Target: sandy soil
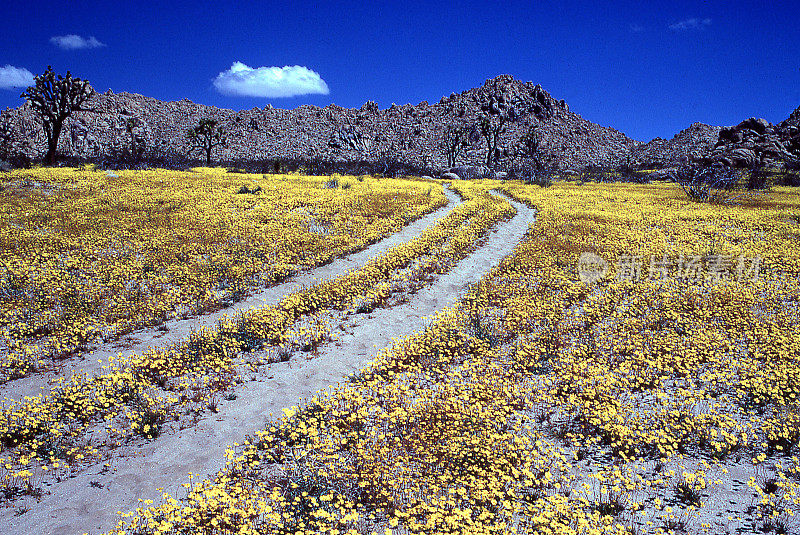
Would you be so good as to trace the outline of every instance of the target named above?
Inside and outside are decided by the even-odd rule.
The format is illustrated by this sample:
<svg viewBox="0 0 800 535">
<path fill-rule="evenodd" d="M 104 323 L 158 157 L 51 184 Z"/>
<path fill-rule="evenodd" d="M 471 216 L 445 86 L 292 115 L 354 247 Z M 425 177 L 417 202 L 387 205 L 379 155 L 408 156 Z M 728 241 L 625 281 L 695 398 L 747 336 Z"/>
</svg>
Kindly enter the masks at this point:
<svg viewBox="0 0 800 535">
<path fill-rule="evenodd" d="M 476 252 L 459 263 L 449 272 L 409 297 L 407 302 L 389 309 L 377 309 L 371 313 L 349 316 L 339 331 L 339 339 L 322 347 L 317 355 L 296 354 L 290 361 L 268 365 L 256 379 L 236 386 L 236 400 L 220 402 L 218 413 L 205 415 L 196 426 L 179 431 L 169 431 L 140 447 L 126 447 L 110 462 L 111 468 L 104 472 L 103 465 L 96 465 L 50 488 L 48 493 L 26 513 L 16 517 L 13 509 L 0 510 L 0 532 L 25 534 L 98 533 L 115 524 L 117 511 L 134 509 L 140 499 L 160 500 L 159 487 L 176 496 L 189 471 L 204 477 L 224 467 L 224 449 L 263 427 L 272 414 L 280 414 L 282 408 L 295 405 L 363 368 L 380 349 L 390 344 L 393 338 L 406 336 L 424 327 L 430 315 L 462 298 L 468 288 L 514 249 L 534 221 L 534 211 L 519 203 L 512 202 L 518 214 L 511 220 L 499 226 Z M 315 270 L 283 285 L 272 288 L 237 305 L 237 309 L 273 303 L 302 284 L 311 284 L 315 278 L 332 277 L 362 263 L 379 252 L 407 240 L 447 213 L 444 208 L 411 225 L 401 232 L 364 251 Z M 157 331 L 139 333 L 136 349 L 179 339 L 187 334 L 191 325 L 213 324 L 219 316 L 210 315 L 185 322 L 171 322 L 170 332 L 156 340 Z M 118 353 L 117 347 L 102 350 Z M 103 358 L 99 350 L 92 358 Z M 448 191 L 451 202 L 456 197 Z"/>
</svg>

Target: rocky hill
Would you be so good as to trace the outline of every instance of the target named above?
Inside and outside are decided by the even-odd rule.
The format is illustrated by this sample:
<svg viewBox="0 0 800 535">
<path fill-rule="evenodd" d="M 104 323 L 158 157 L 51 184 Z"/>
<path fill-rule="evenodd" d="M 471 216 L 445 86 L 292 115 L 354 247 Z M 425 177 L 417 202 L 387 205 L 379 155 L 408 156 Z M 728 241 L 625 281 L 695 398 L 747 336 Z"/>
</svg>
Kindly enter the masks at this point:
<svg viewBox="0 0 800 535">
<path fill-rule="evenodd" d="M 382 110 L 371 100 L 356 110 L 330 105 L 323 108 L 305 105 L 291 110 L 277 109 L 272 106 L 236 111 L 197 104 L 187 100 L 166 102 L 136 94 L 107 92 L 95 95 L 87 105 L 99 113 L 77 113 L 68 122 L 59 144 L 60 153 L 89 158 L 130 147 L 134 140 L 158 151 L 185 154 L 188 150 L 184 132 L 206 116 L 216 119 L 228 131 L 228 146 L 215 154 L 217 160 L 258 160 L 282 158 L 317 158 L 337 161 L 360 160 L 374 161 L 388 154 L 415 166 L 441 168 L 446 164 L 442 146 L 444 130 L 450 125 L 475 125 L 482 107 L 499 108 L 510 118 L 500 146 L 509 147 L 531 123 L 538 125 L 543 153 L 562 168 L 574 168 L 587 164 L 612 164 L 620 161 L 640 143 L 613 129 L 594 124 L 571 112 L 564 101 L 555 99 L 538 85 L 518 81 L 507 74 L 486 81 L 482 86 L 445 97 L 433 104 L 423 101 L 416 105 L 394 105 Z M 41 157 L 45 150 L 45 139 L 35 113 L 26 105 L 1 113 L 14 126 L 17 148 L 32 157 Z M 459 160 L 460 164 L 479 165 L 485 161 L 487 149 L 476 133 L 472 144 Z M 130 133 L 125 126 L 134 117 L 137 125 Z"/>
<path fill-rule="evenodd" d="M 76 113 L 65 126 L 59 144 L 59 153 L 93 160 L 134 147 L 146 147 L 149 154 L 186 155 L 189 150 L 184 133 L 206 116 L 217 120 L 228 131 L 228 146 L 215 152 L 216 161 L 260 161 L 280 159 L 316 159 L 332 161 L 378 161 L 392 157 L 416 168 L 442 169 L 447 165 L 442 140 L 448 125 L 474 127 L 482 110 L 501 113 L 508 118 L 507 130 L 501 137 L 499 147 L 510 148 L 530 125 L 536 125 L 543 158 L 561 169 L 576 169 L 585 165 L 613 165 L 626 162 L 642 167 L 671 167 L 689 159 L 752 156 L 740 150 L 759 152 L 759 144 L 769 143 L 773 152 L 787 152 L 800 143 L 797 136 L 800 111 L 779 125 L 744 123 L 728 129 L 695 123 L 669 140 L 657 138 L 647 143 L 633 140 L 617 130 L 592 123 L 571 111 L 564 101 L 556 99 L 538 85 L 503 75 L 487 80 L 482 86 L 446 96 L 436 103 L 394 105 L 382 111 L 372 100 L 355 110 L 331 104 L 323 108 L 306 105 L 290 110 L 267 107 L 238 111 L 197 104 L 188 100 L 166 102 L 136 94 L 107 92 L 94 95 L 88 104 L 96 113 Z M 0 121 L 12 125 L 14 144 L 12 149 L 35 159 L 45 154 L 45 140 L 39 120 L 27 104 L 1 112 Z M 457 162 L 462 165 L 480 165 L 486 161 L 487 148 L 477 131 L 472 131 L 471 144 Z"/>
<path fill-rule="evenodd" d="M 631 160 L 634 165 L 641 167 L 661 168 L 678 166 L 691 160 L 697 159 L 708 153 L 717 141 L 721 127 L 707 125 L 702 123 L 693 123 L 692 125 L 676 134 L 671 140 L 656 138 L 647 143 L 634 147 L 631 152 Z"/>
</svg>

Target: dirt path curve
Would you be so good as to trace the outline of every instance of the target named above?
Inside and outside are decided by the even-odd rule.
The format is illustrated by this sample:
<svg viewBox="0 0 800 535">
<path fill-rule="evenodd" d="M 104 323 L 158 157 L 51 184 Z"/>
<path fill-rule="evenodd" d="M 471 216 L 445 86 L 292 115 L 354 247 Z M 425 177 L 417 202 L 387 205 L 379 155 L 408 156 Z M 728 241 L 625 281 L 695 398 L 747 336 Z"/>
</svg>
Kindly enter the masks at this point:
<svg viewBox="0 0 800 535">
<path fill-rule="evenodd" d="M 206 416 L 195 426 L 174 434 L 165 434 L 128 455 L 113 459 L 109 473 L 101 474 L 101 466 L 95 466 L 57 485 L 29 512 L 15 517 L 12 509 L 0 513 L 0 531 L 9 533 L 52 534 L 98 533 L 110 528 L 116 521 L 116 511 L 136 508 L 139 498 L 159 501 L 161 488 L 173 495 L 184 495 L 178 490 L 190 471 L 204 478 L 224 467 L 225 448 L 262 428 L 271 413 L 279 414 L 282 408 L 292 406 L 363 368 L 379 349 L 392 343 L 392 338 L 403 337 L 423 328 L 433 313 L 458 301 L 466 292 L 470 284 L 479 281 L 485 273 L 513 251 L 534 221 L 535 211 L 511 200 L 518 213 L 511 221 L 501 224 L 477 251 L 457 264 L 451 271 L 411 296 L 408 302 L 389 309 L 379 309 L 368 315 L 351 315 L 337 342 L 324 346 L 317 357 L 309 359 L 299 356 L 287 362 L 272 364 L 262 378 L 236 387 L 237 400 L 220 402 L 218 413 Z M 103 488 L 92 487 L 92 481 L 102 482 Z"/>
<path fill-rule="evenodd" d="M 362 251 L 338 258 L 328 264 L 302 272 L 282 283 L 260 291 L 239 302 L 216 312 L 183 319 L 174 319 L 165 323 L 166 331 L 154 327 L 136 331 L 117 340 L 100 346 L 90 353 L 66 361 L 59 369 L 36 374 L 0 385 L 0 398 L 7 397 L 18 400 L 26 396 L 34 396 L 50 389 L 50 381 L 59 376 L 68 376 L 75 371 L 84 371 L 89 375 L 102 372 L 100 361 L 104 364 L 121 352 L 125 357 L 134 353 L 143 354 L 150 346 L 161 347 L 186 339 L 192 329 L 198 330 L 202 326 L 213 327 L 224 314 L 231 316 L 237 312 L 276 304 L 286 295 L 306 286 L 312 285 L 318 280 L 339 277 L 351 269 L 361 267 L 370 259 L 400 244 L 408 242 L 436 223 L 461 203 L 459 197 L 446 187 L 444 191 L 448 204 L 407 225 L 401 230 L 369 246 Z"/>
</svg>

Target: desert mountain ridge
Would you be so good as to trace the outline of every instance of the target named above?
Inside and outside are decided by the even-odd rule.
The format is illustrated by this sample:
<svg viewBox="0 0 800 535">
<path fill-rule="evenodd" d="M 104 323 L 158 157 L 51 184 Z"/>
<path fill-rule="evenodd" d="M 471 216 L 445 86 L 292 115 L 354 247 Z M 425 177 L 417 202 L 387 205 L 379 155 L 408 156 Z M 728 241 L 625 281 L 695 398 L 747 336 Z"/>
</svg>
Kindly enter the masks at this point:
<svg viewBox="0 0 800 535">
<path fill-rule="evenodd" d="M 332 104 L 323 108 L 305 104 L 291 110 L 266 107 L 237 111 L 199 104 L 186 100 L 166 102 L 134 93 L 108 91 L 94 94 L 87 106 L 100 113 L 76 112 L 66 124 L 59 143 L 59 152 L 86 160 L 124 151 L 133 145 L 161 154 L 185 155 L 189 150 L 184 133 L 202 118 L 214 118 L 228 133 L 228 146 L 214 152 L 217 161 L 256 161 L 286 159 L 316 159 L 336 161 L 376 161 L 389 155 L 418 168 L 445 168 L 446 158 L 442 147 L 445 130 L 450 126 L 475 126 L 482 112 L 503 114 L 509 121 L 498 146 L 509 149 L 530 125 L 536 125 L 542 157 L 553 166 L 571 170 L 587 165 L 616 165 L 623 162 L 642 167 L 669 167 L 691 159 L 713 158 L 742 163 L 764 155 L 786 159 L 800 148 L 797 124 L 800 120 L 800 108 L 778 126 L 755 117 L 728 129 L 695 122 L 669 140 L 657 138 L 645 143 L 632 139 L 615 129 L 590 122 L 568 108 L 566 101 L 555 99 L 539 85 L 517 80 L 512 75 L 502 75 L 486 80 L 482 86 L 452 94 L 431 105 L 426 101 L 381 109 L 370 100 L 359 108 L 346 108 Z M 16 150 L 32 158 L 41 157 L 47 144 L 38 118 L 27 103 L 0 114 L 13 127 Z M 475 129 L 469 146 L 457 163 L 478 166 L 486 161 L 487 147 Z M 136 126 L 130 131 L 129 122 L 133 117 Z M 731 134 L 731 129 L 744 134 Z"/>
</svg>

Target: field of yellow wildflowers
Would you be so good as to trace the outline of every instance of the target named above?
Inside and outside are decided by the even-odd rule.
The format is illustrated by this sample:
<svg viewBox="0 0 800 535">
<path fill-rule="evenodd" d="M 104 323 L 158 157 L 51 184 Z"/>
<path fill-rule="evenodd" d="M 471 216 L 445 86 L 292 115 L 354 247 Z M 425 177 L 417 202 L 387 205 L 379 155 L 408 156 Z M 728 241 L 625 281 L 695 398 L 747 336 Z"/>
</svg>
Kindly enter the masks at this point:
<svg viewBox="0 0 800 535">
<path fill-rule="evenodd" d="M 772 194 L 731 207 L 690 203 L 673 184 L 650 185 L 557 183 L 550 188 L 483 182 L 453 185 L 487 204 L 488 189 L 497 188 L 538 210 L 537 222 L 523 242 L 458 304 L 439 313 L 427 328 L 379 352 L 372 365 L 335 389 L 294 408 L 230 451 L 226 468 L 210 479 L 185 482 L 185 492 L 126 513 L 111 533 L 554 533 L 797 533 L 800 529 L 800 406 L 800 258 L 800 196 L 795 190 L 776 187 Z M 587 256 L 600 268 L 591 279 L 582 279 L 578 263 Z M 343 295 L 327 289 L 322 297 L 337 305 L 349 296 L 349 282 Z M 311 291 L 307 300 L 295 298 L 292 306 L 315 307 L 319 292 Z"/>
<path fill-rule="evenodd" d="M 158 324 L 171 317 L 210 310 L 240 299 L 255 287 L 273 284 L 304 268 L 324 263 L 342 254 L 358 250 L 445 203 L 441 190 L 420 182 L 349 177 L 329 179 L 282 175 L 232 175 L 221 169 L 196 169 L 192 172 L 154 171 L 102 172 L 83 169 L 42 169 L 4 173 L 0 182 L 0 383 L 20 377 L 81 351 L 95 340 L 108 340 L 137 328 Z"/>
<path fill-rule="evenodd" d="M 213 411 L 213 399 L 242 381 L 242 354 L 271 345 L 277 358 L 284 359 L 300 348 L 306 352 L 330 340 L 331 322 L 349 311 L 362 311 L 390 305 L 390 300 L 425 285 L 432 277 L 445 272 L 477 247 L 491 227 L 514 213 L 508 201 L 465 183 L 454 188 L 464 200 L 449 215 L 408 243 L 401 244 L 340 277 L 315 284 L 285 296 L 276 306 L 254 309 L 220 321 L 215 328 L 198 330 L 179 343 L 108 362 L 100 374 L 75 373 L 58 378 L 43 394 L 16 400 L 6 399 L 0 418 L 0 442 L 3 446 L 0 479 L 4 498 L 13 501 L 18 496 L 40 494 L 42 484 L 57 482 L 91 464 L 112 456 L 115 449 L 134 440 L 156 440 L 165 424 L 181 421 L 177 426 L 187 425 L 185 415 Z M 415 181 L 376 181 L 364 179 L 365 197 L 371 189 L 384 193 L 401 211 L 401 220 L 415 209 L 420 213 L 440 204 L 441 188 L 435 184 Z M 380 211 L 373 200 L 373 220 L 384 227 L 391 215 Z M 321 200 L 328 193 L 330 181 L 318 181 Z M 258 186 L 279 189 L 286 185 L 262 183 Z M 287 177 L 283 180 L 314 181 L 310 178 Z M 205 180 L 217 178 L 208 170 L 204 171 Z M 281 198 L 287 193 L 278 191 L 269 193 Z"/>
</svg>

